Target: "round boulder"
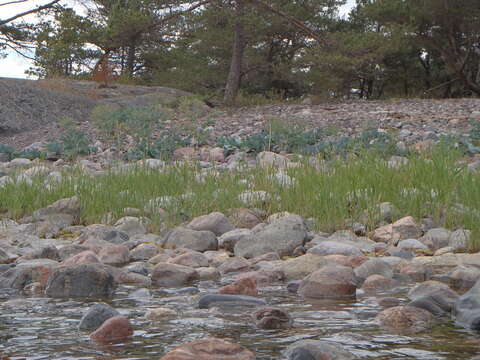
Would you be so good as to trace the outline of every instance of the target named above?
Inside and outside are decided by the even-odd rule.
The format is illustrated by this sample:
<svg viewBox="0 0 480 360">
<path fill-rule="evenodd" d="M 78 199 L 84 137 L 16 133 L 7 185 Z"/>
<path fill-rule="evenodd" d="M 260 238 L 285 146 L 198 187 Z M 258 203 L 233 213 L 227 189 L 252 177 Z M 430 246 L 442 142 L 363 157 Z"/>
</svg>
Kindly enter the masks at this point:
<svg viewBox="0 0 480 360">
<path fill-rule="evenodd" d="M 354 298 L 356 293 L 357 283 L 354 272 L 351 268 L 339 265 L 328 265 L 312 273 L 303 279 L 298 289 L 299 294 L 306 298 L 316 298 L 320 299 L 327 298 Z"/>
</svg>

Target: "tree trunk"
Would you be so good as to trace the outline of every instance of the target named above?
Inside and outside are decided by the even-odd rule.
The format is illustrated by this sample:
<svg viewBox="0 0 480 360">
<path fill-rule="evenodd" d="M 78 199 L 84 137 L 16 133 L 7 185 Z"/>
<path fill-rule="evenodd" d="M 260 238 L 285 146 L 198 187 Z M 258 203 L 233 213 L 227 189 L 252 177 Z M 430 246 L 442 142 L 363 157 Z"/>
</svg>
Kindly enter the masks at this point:
<svg viewBox="0 0 480 360">
<path fill-rule="evenodd" d="M 127 49 L 126 69 L 128 77 L 132 77 L 133 75 L 136 56 L 135 58 L 136 45 L 135 47 L 136 42 L 134 39 L 130 44 Z"/>
<path fill-rule="evenodd" d="M 242 21 L 244 10 L 244 4 L 243 0 L 237 0 L 235 11 L 235 16 L 237 21 L 234 27 L 234 35 L 232 56 L 224 96 L 224 102 L 228 104 L 234 104 L 239 90 L 242 70 L 244 50 L 246 46 L 244 28 Z"/>
</svg>

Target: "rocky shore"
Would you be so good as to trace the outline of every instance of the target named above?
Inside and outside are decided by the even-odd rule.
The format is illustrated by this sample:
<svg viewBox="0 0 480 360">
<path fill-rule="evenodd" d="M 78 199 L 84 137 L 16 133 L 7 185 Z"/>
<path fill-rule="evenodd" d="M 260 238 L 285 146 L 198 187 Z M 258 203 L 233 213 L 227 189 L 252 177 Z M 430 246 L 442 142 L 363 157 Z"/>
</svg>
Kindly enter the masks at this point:
<svg viewBox="0 0 480 360">
<path fill-rule="evenodd" d="M 61 199 L 20 219 L 3 219 L 0 224 L 0 306 L 5 329 L 9 329 L 8 311 L 34 306 L 34 299 L 44 299 L 55 307 L 67 307 L 71 304 L 88 304 L 74 322 L 81 336 L 88 336 L 90 343 L 108 347 L 114 344 L 136 344 L 150 333 L 139 324 L 181 324 L 182 318 L 191 319 L 193 328 L 203 321 L 208 328 L 213 320 L 193 320 L 194 316 L 221 319 L 221 331 L 214 335 L 198 332 L 181 344 L 174 342 L 154 355 L 145 354 L 139 358 L 184 359 L 346 359 L 369 358 L 369 351 L 352 341 L 345 345 L 319 333 L 315 336 L 303 336 L 302 322 L 315 323 L 315 311 L 312 318 L 299 320 L 295 307 L 281 301 L 284 296 L 304 307 L 324 302 L 340 307 L 347 303 L 354 307 L 366 299 L 374 304 L 374 309 L 354 315 L 382 333 L 401 338 L 427 335 L 437 327 L 454 326 L 469 332 L 480 330 L 480 253 L 468 253 L 472 229 L 449 229 L 437 226 L 426 218 L 421 222 L 408 215 L 394 219 L 395 204 L 378 203 L 381 217 L 375 230 L 368 232 L 363 224 L 357 223 L 350 228 L 330 233 L 314 232 L 310 220 L 288 212 L 268 214 L 248 204 L 252 197 L 267 197 L 268 193 L 248 193 L 244 208 L 238 208 L 226 215 L 217 211 L 196 217 L 159 234 L 148 232 L 148 218 L 136 215 L 136 209 L 128 209 L 127 215 L 110 223 L 80 224 L 82 206 L 78 197 Z M 242 319 L 246 331 L 273 335 L 289 332 L 289 340 L 268 351 L 256 352 L 258 343 L 245 344 L 239 335 L 229 335 L 228 317 L 236 315 Z M 27 179 L 41 172 L 48 177 L 59 177 L 56 167 L 17 159 L 3 165 L 6 170 L 15 168 L 15 176 Z M 261 153 L 256 160 L 260 165 L 281 168 L 291 163 L 289 159 L 273 153 Z M 127 290 L 129 300 L 139 302 L 134 311 L 126 312 L 116 308 L 116 299 Z M 0 347 L 0 356 L 15 359 L 22 355 L 8 342 Z M 349 310 L 340 312 L 346 321 L 334 320 L 347 335 L 352 315 Z M 431 351 L 423 358 L 454 359 L 454 354 L 440 355 Z M 152 306 L 150 301 L 158 296 L 171 300 L 160 306 Z M 84 161 L 83 165 L 101 179 L 102 171 Z M 401 354 L 392 350 L 390 355 L 377 352 L 377 357 L 392 359 Z M 467 353 L 478 351 L 478 347 L 472 344 Z M 124 358 L 110 353 L 109 358 Z M 185 303 L 180 311 L 176 303 Z M 77 352 L 72 358 L 81 358 Z"/>
</svg>

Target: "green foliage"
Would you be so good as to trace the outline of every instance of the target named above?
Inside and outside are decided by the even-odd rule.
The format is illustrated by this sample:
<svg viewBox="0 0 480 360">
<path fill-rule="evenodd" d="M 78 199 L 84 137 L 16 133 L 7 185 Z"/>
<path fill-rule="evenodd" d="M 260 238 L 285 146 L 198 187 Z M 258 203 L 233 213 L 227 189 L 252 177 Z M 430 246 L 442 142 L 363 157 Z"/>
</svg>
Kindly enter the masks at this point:
<svg viewBox="0 0 480 360">
<path fill-rule="evenodd" d="M 10 160 L 14 151 L 14 148 L 10 146 L 2 144 L 0 144 L 0 153 L 6 154 L 8 159 Z"/>
<path fill-rule="evenodd" d="M 169 118 L 169 113 L 159 106 L 146 106 L 124 107 L 119 107 L 107 105 L 100 105 L 93 109 L 91 117 L 94 125 L 99 129 L 106 140 L 113 141 L 120 150 L 126 150 L 126 142 L 129 137 L 133 138 L 135 145 L 138 149 L 133 152 L 138 154 L 140 150 L 147 154 L 152 146 L 152 136 L 154 131 L 162 128 L 163 122 Z"/>
<path fill-rule="evenodd" d="M 193 217 L 216 211 L 228 213 L 229 209 L 246 206 L 237 198 L 245 190 L 263 190 L 275 195 L 271 200 L 258 206 L 269 214 L 281 211 L 286 211 L 315 219 L 315 230 L 332 232 L 344 228 L 353 221 L 365 222 L 369 231 L 378 226 L 378 203 L 389 201 L 398 209 L 398 217 L 410 215 L 420 219 L 428 214 L 441 226 L 453 229 L 462 227 L 474 231 L 473 240 L 478 239 L 478 224 L 480 220 L 480 173 L 467 171 L 465 166 L 459 165 L 460 152 L 443 144 L 434 148 L 431 154 L 410 156 L 408 163 L 396 168 L 389 167 L 387 162 L 375 153 L 366 152 L 354 157 L 347 157 L 326 162 L 322 167 L 314 167 L 308 160 L 297 168 L 286 169 L 288 175 L 295 179 L 295 185 L 288 187 L 282 186 L 271 180 L 277 169 L 258 168 L 214 174 L 204 174 L 202 182 L 198 180 L 199 169 L 189 165 L 169 166 L 161 172 L 141 167 L 132 168 L 126 172 L 115 169 L 100 177 L 92 177 L 78 169 L 65 173 L 62 182 L 51 188 L 45 188 L 44 178 L 34 178 L 31 186 L 20 183 L 7 184 L 0 189 L 0 213 L 7 211 L 11 217 L 20 218 L 59 199 L 75 195 L 79 196 L 82 206 L 81 221 L 86 224 L 98 223 L 106 213 L 113 213 L 115 217 L 123 217 L 123 208 L 130 207 L 144 209 L 152 199 L 168 196 L 177 200 L 163 206 L 168 214 L 167 220 L 157 212 L 150 212 L 154 230 L 158 230 L 166 224 L 173 226 L 184 221 L 181 214 Z M 249 179 L 248 184 L 243 184 L 242 179 Z M 459 212 L 459 203 L 464 210 Z M 185 193 L 194 194 L 187 197 Z"/>
<path fill-rule="evenodd" d="M 43 158 L 45 157 L 45 153 L 42 152 L 37 149 L 26 149 L 18 152 L 13 152 L 11 156 L 12 159 L 17 158 L 24 158 L 32 160 L 36 159 Z"/>
<path fill-rule="evenodd" d="M 471 120 L 470 122 L 471 128 L 469 133 L 469 137 L 475 144 L 479 144 L 480 142 L 480 121 L 476 120 Z"/>
</svg>

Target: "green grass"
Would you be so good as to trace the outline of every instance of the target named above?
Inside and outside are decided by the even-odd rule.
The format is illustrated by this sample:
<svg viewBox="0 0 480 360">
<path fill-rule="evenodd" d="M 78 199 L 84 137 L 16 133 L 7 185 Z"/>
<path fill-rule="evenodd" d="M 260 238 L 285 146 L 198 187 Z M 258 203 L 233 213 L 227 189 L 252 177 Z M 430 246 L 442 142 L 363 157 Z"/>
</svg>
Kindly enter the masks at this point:
<svg viewBox="0 0 480 360">
<path fill-rule="evenodd" d="M 122 216 L 124 207 L 144 209 L 149 200 L 165 196 L 170 196 L 179 200 L 163 206 L 169 215 L 165 219 L 156 211 L 144 213 L 152 219 L 152 231 L 158 231 L 164 223 L 169 228 L 190 218 L 214 211 L 219 211 L 228 214 L 231 208 L 245 207 L 237 197 L 245 190 L 266 190 L 273 196 L 270 202 L 255 205 L 270 214 L 282 211 L 296 213 L 306 218 L 314 218 L 316 230 L 331 231 L 345 228 L 349 222 L 358 221 L 366 223 L 369 230 L 373 230 L 378 222 L 378 203 L 390 201 L 398 210 L 397 218 L 410 215 L 418 219 L 428 215 L 451 229 L 462 227 L 473 231 L 472 249 L 478 248 L 478 226 L 480 218 L 480 174 L 467 171 L 466 167 L 457 163 L 461 155 L 450 148 L 438 146 L 429 156 L 411 156 L 408 164 L 399 168 L 390 168 L 385 160 L 373 153 L 331 161 L 326 168 L 316 168 L 306 162 L 301 167 L 285 170 L 296 181 L 293 187 L 284 187 L 273 182 L 270 177 L 278 170 L 257 168 L 231 172 L 211 172 L 204 177 L 204 182 L 197 181 L 200 170 L 192 165 L 170 166 L 161 171 L 138 167 L 123 172 L 109 171 L 105 176 L 93 177 L 77 169 L 71 176 L 65 176 L 63 181 L 50 190 L 45 188 L 43 177 L 36 177 L 31 186 L 19 183 L 0 188 L 0 213 L 13 218 L 19 218 L 58 199 L 78 195 L 82 205 L 82 223 L 98 223 L 106 213 L 113 213 L 117 219 Z M 180 195 L 187 193 L 195 194 L 180 200 Z M 458 211 L 459 203 L 467 211 Z M 246 179 L 246 184 L 240 181 Z"/>
</svg>

